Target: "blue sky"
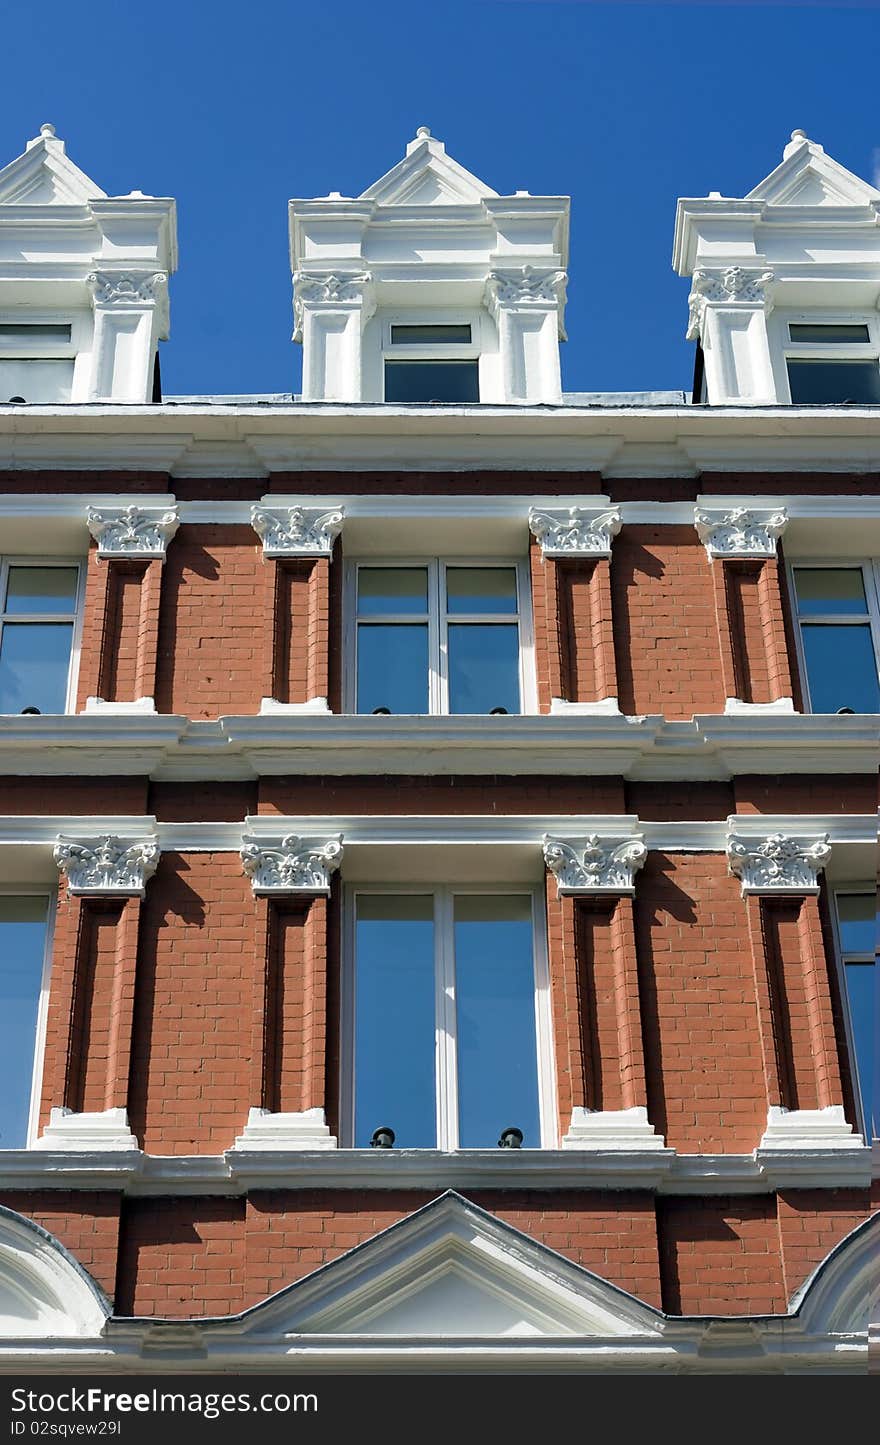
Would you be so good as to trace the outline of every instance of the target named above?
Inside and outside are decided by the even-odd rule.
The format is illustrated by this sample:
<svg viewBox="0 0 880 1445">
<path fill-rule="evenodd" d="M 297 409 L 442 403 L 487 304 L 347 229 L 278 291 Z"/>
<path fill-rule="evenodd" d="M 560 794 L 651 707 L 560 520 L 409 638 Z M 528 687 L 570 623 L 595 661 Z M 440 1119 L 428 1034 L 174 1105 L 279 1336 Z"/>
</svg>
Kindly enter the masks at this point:
<svg viewBox="0 0 880 1445">
<path fill-rule="evenodd" d="M 516 189 L 572 195 L 569 338 L 562 351 L 565 389 L 612 390 L 689 386 L 693 349 L 684 340 L 687 284 L 670 270 L 674 206 L 678 195 L 743 194 L 776 165 L 792 128 L 802 127 L 842 163 L 871 180 L 880 146 L 876 77 L 880 24 L 879 0 L 712 3 L 569 0 L 474 0 L 427 6 L 330 0 L 322 8 L 289 0 L 185 0 L 144 10 L 119 4 L 88 15 L 65 0 L 43 0 L 39 7 L 9 6 L 3 14 L 4 82 L 0 96 L 0 163 L 12 159 L 47 119 L 55 124 L 73 159 L 112 195 L 136 188 L 179 201 L 180 267 L 171 288 L 172 335 L 161 351 L 165 393 L 298 390 L 300 349 L 292 344 L 286 205 L 288 197 L 359 192 L 398 160 L 419 124 L 428 124 L 454 157 L 501 193 Z"/>
</svg>

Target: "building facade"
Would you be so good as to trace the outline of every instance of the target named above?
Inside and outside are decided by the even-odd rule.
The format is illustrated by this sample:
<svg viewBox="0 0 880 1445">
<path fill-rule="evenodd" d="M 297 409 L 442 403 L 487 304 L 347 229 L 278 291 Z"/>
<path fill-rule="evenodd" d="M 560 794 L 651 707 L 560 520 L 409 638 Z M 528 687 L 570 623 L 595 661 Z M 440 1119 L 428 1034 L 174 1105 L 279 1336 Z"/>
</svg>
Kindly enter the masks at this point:
<svg viewBox="0 0 880 1445">
<path fill-rule="evenodd" d="M 495 194 L 422 127 L 399 164 L 361 194 L 290 202 L 295 338 L 304 348 L 301 396 L 163 397 L 157 360 L 177 251 L 172 200 L 103 194 L 47 126 L 0 176 L 0 1371 L 864 1373 L 880 1298 L 875 934 L 880 733 L 880 195 L 796 131 L 778 167 L 746 197 L 679 201 L 673 264 L 690 281 L 689 324 L 697 355 L 694 393 L 564 394 L 559 375 L 569 251 L 567 198 Z"/>
</svg>

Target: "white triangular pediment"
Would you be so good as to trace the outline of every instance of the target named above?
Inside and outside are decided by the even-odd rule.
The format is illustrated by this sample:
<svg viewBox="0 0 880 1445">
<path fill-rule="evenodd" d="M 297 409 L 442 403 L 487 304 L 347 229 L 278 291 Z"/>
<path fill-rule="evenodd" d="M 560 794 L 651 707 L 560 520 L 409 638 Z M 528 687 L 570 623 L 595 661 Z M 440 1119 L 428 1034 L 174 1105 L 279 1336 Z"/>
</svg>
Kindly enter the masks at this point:
<svg viewBox="0 0 880 1445">
<path fill-rule="evenodd" d="M 86 205 L 91 200 L 105 198 L 106 193 L 66 157 L 63 143 L 53 136 L 41 137 L 29 145 L 28 149 L 0 171 L 0 205 Z"/>
<path fill-rule="evenodd" d="M 248 1332 L 273 1335 L 420 1336 L 447 1338 L 554 1337 L 633 1338 L 658 1337 L 663 1317 L 646 1305 L 455 1194 L 452 1191 L 249 1312 Z"/>
<path fill-rule="evenodd" d="M 361 199 L 371 199 L 384 206 L 397 205 L 430 205 L 473 204 L 487 197 L 495 197 L 497 193 L 446 154 L 444 145 L 431 136 L 413 143 L 404 159 L 362 193 Z"/>
<path fill-rule="evenodd" d="M 750 192 L 746 199 L 763 201 L 773 206 L 833 207 L 863 205 L 880 198 L 880 192 L 825 154 L 821 147 L 805 140 L 775 170 Z"/>
</svg>

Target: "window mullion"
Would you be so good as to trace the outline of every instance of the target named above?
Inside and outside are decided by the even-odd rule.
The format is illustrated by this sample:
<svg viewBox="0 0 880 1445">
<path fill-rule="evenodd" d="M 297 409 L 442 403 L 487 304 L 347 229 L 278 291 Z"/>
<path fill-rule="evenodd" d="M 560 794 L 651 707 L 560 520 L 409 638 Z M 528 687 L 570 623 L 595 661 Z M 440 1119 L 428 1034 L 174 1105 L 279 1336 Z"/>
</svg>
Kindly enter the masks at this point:
<svg viewBox="0 0 880 1445">
<path fill-rule="evenodd" d="M 453 903 L 451 890 L 445 887 L 437 890 L 435 896 L 435 936 L 437 1023 L 437 1088 L 438 1110 L 437 1127 L 438 1147 L 447 1151 L 458 1147 L 458 1119 L 456 1073 L 456 1025 L 454 983 Z"/>
<path fill-rule="evenodd" d="M 445 570 L 445 563 L 439 559 L 433 561 L 432 611 L 434 622 L 434 637 L 432 651 L 434 666 L 432 678 L 433 692 L 432 712 L 447 714 L 449 710 L 448 677 L 448 633 Z"/>
</svg>

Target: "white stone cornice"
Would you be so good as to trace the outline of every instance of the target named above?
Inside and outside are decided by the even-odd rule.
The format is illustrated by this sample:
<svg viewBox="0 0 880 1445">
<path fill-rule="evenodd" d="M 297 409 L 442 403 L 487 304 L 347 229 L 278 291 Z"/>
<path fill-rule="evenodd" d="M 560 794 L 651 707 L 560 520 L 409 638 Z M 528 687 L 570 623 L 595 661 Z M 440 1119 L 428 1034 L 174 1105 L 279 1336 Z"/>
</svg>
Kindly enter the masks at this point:
<svg viewBox="0 0 880 1445">
<path fill-rule="evenodd" d="M 90 507 L 87 514 L 87 526 L 98 544 L 98 557 L 108 559 L 118 558 L 155 559 L 164 560 L 168 543 L 175 534 L 179 525 L 179 512 L 176 506 L 143 508 L 133 504 L 122 508 L 102 509 Z"/>
<path fill-rule="evenodd" d="M 259 839 L 250 834 L 245 834 L 240 852 L 244 871 L 250 879 L 255 894 L 288 894 L 292 893 L 327 894 L 330 890 L 330 875 L 340 867 L 343 855 L 342 835 L 312 842 L 294 834 L 285 835 L 276 845 L 267 839 Z"/>
<path fill-rule="evenodd" d="M 147 881 L 156 871 L 161 851 L 155 838 L 135 839 L 108 834 L 85 839 L 70 839 L 59 834 L 53 852 L 54 861 L 67 880 L 69 893 L 73 896 L 144 896 Z"/>
<path fill-rule="evenodd" d="M 601 510 L 581 507 L 571 507 L 567 509 L 553 509 L 531 508 L 528 515 L 529 529 L 539 542 L 544 557 L 589 556 L 595 558 L 610 558 L 613 539 L 619 532 L 622 525 L 620 512 L 615 508 Z"/>
<path fill-rule="evenodd" d="M 788 525 L 788 513 L 784 507 L 772 508 L 735 507 L 731 509 L 711 509 L 697 506 L 694 510 L 694 522 L 699 536 L 705 547 L 710 560 L 717 558 L 742 558 L 757 559 L 776 556 L 776 542 Z"/>
<path fill-rule="evenodd" d="M 362 326 L 366 324 L 376 310 L 375 284 L 370 272 L 309 272 L 300 270 L 293 274 L 295 329 L 293 339 L 299 342 L 303 340 L 304 310 L 347 311 L 360 309 Z"/>
<path fill-rule="evenodd" d="M 588 835 L 576 845 L 545 834 L 543 840 L 543 853 L 546 866 L 555 876 L 559 895 L 578 894 L 634 894 L 634 874 L 645 862 L 647 851 L 642 835 L 634 834 L 624 838 L 601 837 L 596 834 Z"/>
<path fill-rule="evenodd" d="M 123 272 L 93 271 L 86 278 L 86 283 L 96 305 L 104 307 L 127 307 L 142 310 L 147 306 L 163 302 L 168 282 L 168 272 L 155 270 L 139 271 L 127 270 Z"/>
<path fill-rule="evenodd" d="M 256 504 L 251 510 L 251 524 L 262 540 L 264 556 L 268 558 L 332 556 L 334 541 L 343 529 L 345 510 L 340 507 L 329 510 L 318 508 L 305 508 L 298 506 L 274 508 Z"/>
<path fill-rule="evenodd" d="M 728 836 L 727 851 L 730 872 L 741 879 L 743 896 L 753 894 L 807 895 L 819 893 L 818 874 L 826 865 L 831 854 L 827 833 L 807 835 L 784 834 L 777 832 L 760 839 L 754 836 L 742 836 L 732 833 Z"/>
<path fill-rule="evenodd" d="M 484 297 L 486 306 L 494 318 L 500 308 L 539 308 L 545 310 L 554 310 L 563 306 L 565 301 L 567 273 L 561 269 L 538 267 L 528 264 L 521 267 L 507 268 L 496 268 L 490 271 L 485 284 Z"/>
<path fill-rule="evenodd" d="M 691 292 L 688 299 L 689 316 L 687 340 L 695 340 L 701 336 L 706 303 L 741 304 L 751 307 L 762 307 L 768 315 L 773 304 L 770 288 L 775 278 L 773 272 L 767 268 L 753 269 L 731 266 L 726 268 L 697 270 L 693 274 Z"/>
</svg>

